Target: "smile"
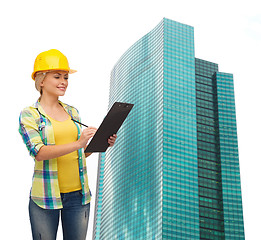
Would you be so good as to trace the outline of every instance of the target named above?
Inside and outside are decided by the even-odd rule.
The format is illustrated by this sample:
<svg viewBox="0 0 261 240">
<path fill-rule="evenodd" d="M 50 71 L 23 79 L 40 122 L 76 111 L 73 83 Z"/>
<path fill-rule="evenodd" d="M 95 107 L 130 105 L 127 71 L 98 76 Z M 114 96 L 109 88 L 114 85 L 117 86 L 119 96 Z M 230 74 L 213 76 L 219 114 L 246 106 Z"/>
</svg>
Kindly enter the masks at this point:
<svg viewBox="0 0 261 240">
<path fill-rule="evenodd" d="M 64 91 L 67 89 L 64 87 L 57 87 L 59 90 Z"/>
</svg>

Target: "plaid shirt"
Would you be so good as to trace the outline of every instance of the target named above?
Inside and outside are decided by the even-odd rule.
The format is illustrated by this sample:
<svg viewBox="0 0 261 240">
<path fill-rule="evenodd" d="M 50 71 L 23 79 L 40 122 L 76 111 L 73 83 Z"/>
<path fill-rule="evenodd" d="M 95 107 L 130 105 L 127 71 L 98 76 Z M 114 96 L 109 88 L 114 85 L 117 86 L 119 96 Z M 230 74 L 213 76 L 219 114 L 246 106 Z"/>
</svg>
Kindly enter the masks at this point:
<svg viewBox="0 0 261 240">
<path fill-rule="evenodd" d="M 46 114 L 41 106 L 39 100 L 33 105 L 26 108 L 21 112 L 19 120 L 19 132 L 30 154 L 35 159 L 35 164 L 31 192 L 30 194 L 33 201 L 42 208 L 47 209 L 59 209 L 63 207 L 61 199 L 59 185 L 58 181 L 57 158 L 41 161 L 37 161 L 35 158 L 41 147 L 45 145 L 55 145 L 54 133 L 52 125 Z M 84 148 L 78 150 L 79 164 L 79 172 L 82 189 L 82 204 L 84 205 L 89 203 L 91 199 L 91 195 L 88 184 L 86 161 L 84 152 Z M 77 109 L 61 102 L 60 103 L 68 114 L 75 120 L 80 121 L 79 115 Z M 79 124 L 75 123 L 78 131 L 78 139 L 81 133 L 81 128 Z"/>
</svg>

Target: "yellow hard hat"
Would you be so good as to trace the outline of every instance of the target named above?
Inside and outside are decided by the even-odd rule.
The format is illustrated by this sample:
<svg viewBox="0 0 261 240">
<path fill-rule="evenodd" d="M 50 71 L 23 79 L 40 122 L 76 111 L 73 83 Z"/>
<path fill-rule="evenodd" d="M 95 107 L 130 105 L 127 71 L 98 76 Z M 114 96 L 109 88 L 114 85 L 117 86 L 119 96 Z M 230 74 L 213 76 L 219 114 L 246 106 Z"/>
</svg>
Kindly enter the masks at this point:
<svg viewBox="0 0 261 240">
<path fill-rule="evenodd" d="M 67 59 L 65 55 L 58 50 L 54 49 L 52 49 L 41 53 L 36 57 L 34 65 L 34 70 L 31 76 L 32 76 L 32 79 L 35 80 L 35 73 L 40 71 L 57 70 L 62 70 L 70 72 L 68 73 L 73 73 L 77 71 L 69 68 L 69 64 Z"/>
</svg>

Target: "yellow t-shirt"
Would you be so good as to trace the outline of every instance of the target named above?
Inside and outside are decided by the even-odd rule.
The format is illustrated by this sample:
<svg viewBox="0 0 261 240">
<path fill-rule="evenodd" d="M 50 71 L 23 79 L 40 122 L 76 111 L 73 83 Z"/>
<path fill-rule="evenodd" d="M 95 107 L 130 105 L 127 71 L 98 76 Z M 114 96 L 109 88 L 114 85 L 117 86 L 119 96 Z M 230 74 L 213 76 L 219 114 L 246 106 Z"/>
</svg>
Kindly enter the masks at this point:
<svg viewBox="0 0 261 240">
<path fill-rule="evenodd" d="M 61 193 L 66 193 L 76 191 L 82 189 L 80 179 L 79 172 L 78 151 L 73 152 L 68 154 L 57 158 L 58 174 L 58 178 L 60 190 Z M 55 140 L 55 145 L 60 145 L 69 143 L 77 141 L 77 135 L 78 137 L 77 128 L 74 123 L 68 115 L 68 120 L 62 121 L 58 121 L 54 119 L 49 116 L 53 127 Z"/>
</svg>

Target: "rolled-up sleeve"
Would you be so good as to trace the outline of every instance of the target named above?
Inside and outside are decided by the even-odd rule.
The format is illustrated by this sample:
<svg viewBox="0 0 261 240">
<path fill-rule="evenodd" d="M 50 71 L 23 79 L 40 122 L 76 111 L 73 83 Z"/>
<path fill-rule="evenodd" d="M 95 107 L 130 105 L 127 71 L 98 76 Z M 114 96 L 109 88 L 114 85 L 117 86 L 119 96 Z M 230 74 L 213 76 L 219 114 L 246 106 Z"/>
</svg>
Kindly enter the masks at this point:
<svg viewBox="0 0 261 240">
<path fill-rule="evenodd" d="M 19 133 L 21 134 L 23 141 L 25 144 L 28 150 L 30 155 L 34 158 L 35 158 L 39 151 L 42 146 L 44 146 L 42 139 L 40 134 L 39 127 L 36 122 L 35 119 L 29 109 L 25 109 L 20 113 L 19 122 Z"/>
</svg>

